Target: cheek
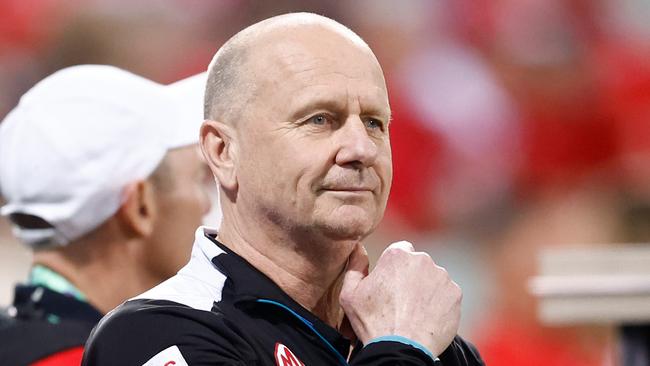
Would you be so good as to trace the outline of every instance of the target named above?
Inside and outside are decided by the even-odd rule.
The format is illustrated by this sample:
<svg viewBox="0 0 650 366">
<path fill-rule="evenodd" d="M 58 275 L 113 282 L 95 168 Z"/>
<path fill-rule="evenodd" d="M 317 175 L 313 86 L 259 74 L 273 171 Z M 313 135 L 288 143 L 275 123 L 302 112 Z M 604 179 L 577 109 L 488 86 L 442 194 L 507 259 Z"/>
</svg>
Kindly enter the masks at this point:
<svg viewBox="0 0 650 366">
<path fill-rule="evenodd" d="M 390 191 L 391 183 L 392 185 L 393 172 L 392 159 L 390 145 L 387 144 L 379 148 L 377 159 L 373 167 L 374 170 L 381 182 L 382 188 L 382 193 L 386 194 Z"/>
<path fill-rule="evenodd" d="M 393 173 L 392 158 L 391 160 L 390 155 L 384 162 L 382 166 L 382 171 L 381 169 L 380 177 L 382 181 L 387 195 L 390 190 L 392 185 Z"/>
<path fill-rule="evenodd" d="M 296 185 L 296 180 L 307 170 L 311 164 L 310 151 L 305 149 L 301 149 L 297 146 L 295 141 L 287 139 L 275 139 L 271 142 L 267 142 L 253 149 L 249 149 L 246 153 L 242 154 L 242 160 L 240 163 L 240 172 L 243 182 L 253 186 L 257 189 L 267 190 L 273 188 L 283 191 L 289 187 Z"/>
<path fill-rule="evenodd" d="M 237 164 L 238 173 L 245 181 L 256 180 L 264 180 L 269 179 L 270 173 L 269 165 L 274 169 L 281 170 L 283 166 L 277 162 L 285 160 L 275 147 L 269 142 L 264 143 L 262 140 L 259 144 L 249 144 L 242 146 Z"/>
</svg>

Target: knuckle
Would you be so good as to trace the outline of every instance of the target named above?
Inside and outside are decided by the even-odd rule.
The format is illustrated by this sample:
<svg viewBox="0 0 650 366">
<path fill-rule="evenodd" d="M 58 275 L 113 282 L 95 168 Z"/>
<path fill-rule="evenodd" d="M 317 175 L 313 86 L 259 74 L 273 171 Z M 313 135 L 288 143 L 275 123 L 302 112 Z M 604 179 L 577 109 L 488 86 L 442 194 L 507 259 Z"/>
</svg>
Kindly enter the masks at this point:
<svg viewBox="0 0 650 366">
<path fill-rule="evenodd" d="M 403 253 L 404 253 L 404 251 L 398 248 L 394 247 L 390 247 L 385 250 L 384 255 L 393 256 L 399 255 Z"/>
<path fill-rule="evenodd" d="M 446 282 L 451 282 L 450 275 L 446 269 L 446 268 L 436 265 L 434 265 L 434 272 L 438 278 Z"/>
<path fill-rule="evenodd" d="M 348 307 L 353 303 L 352 298 L 352 294 L 348 291 L 342 291 L 339 296 L 339 301 L 342 307 Z"/>
<path fill-rule="evenodd" d="M 463 298 L 463 292 L 461 287 L 456 283 L 452 281 L 452 289 L 454 294 L 458 301 L 459 302 L 461 302 Z"/>
<path fill-rule="evenodd" d="M 395 247 L 391 247 L 387 249 L 386 249 L 383 255 L 384 256 L 386 256 L 390 258 L 394 258 L 398 260 L 404 260 L 404 259 L 409 257 L 409 253 L 404 250 L 400 248 Z"/>
<path fill-rule="evenodd" d="M 436 266 L 436 273 L 442 281 L 447 282 L 451 282 L 451 277 L 449 274 L 449 273 L 446 268 L 438 266 Z"/>
<path fill-rule="evenodd" d="M 425 252 L 414 252 L 410 254 L 420 262 L 427 264 L 429 264 L 433 263 L 433 261 L 429 254 Z"/>
<path fill-rule="evenodd" d="M 354 293 L 351 289 L 344 286 L 341 290 L 339 294 L 339 300 L 342 302 L 347 302 L 351 300 L 354 294 Z"/>
</svg>

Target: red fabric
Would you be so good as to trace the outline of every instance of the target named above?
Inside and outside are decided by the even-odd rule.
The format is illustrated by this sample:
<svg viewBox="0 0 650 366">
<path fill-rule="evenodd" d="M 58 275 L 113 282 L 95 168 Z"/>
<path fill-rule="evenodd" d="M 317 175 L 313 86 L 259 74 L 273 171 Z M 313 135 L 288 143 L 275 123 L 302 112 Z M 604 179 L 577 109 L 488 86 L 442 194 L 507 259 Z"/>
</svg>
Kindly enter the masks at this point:
<svg viewBox="0 0 650 366">
<path fill-rule="evenodd" d="M 618 142 L 622 154 L 635 153 L 650 153 L 650 94 L 650 63 L 647 59 L 650 55 L 650 49 L 633 49 L 615 44 L 601 44 L 595 51 L 599 75 L 611 113 L 617 118 Z"/>
<path fill-rule="evenodd" d="M 521 327 L 506 319 L 502 319 L 501 323 L 495 322 L 483 331 L 483 337 L 479 337 L 476 345 L 486 365 L 495 366 L 590 366 L 607 364 L 603 361 L 608 351 L 601 348 L 598 352 L 584 350 L 576 339 L 561 331 L 544 333 L 539 327 Z"/>
<path fill-rule="evenodd" d="M 579 182 L 595 173 L 601 173 L 618 155 L 617 121 L 609 106 L 611 102 L 595 76 L 589 62 L 579 58 L 573 64 L 559 65 L 550 71 L 518 70 L 533 73 L 534 77 L 522 78 L 518 81 L 520 90 L 517 95 L 521 115 L 524 163 L 520 172 L 520 182 L 523 188 L 540 188 L 557 185 L 564 185 Z M 564 82 L 558 82 L 561 77 Z"/>
<path fill-rule="evenodd" d="M 59 16 L 66 13 L 67 9 L 73 9 L 75 4 L 71 1 L 51 0 L 4 0 L 0 2 L 0 54 L 5 51 L 14 47 L 31 50 L 43 46 L 48 38 L 56 27 L 60 26 L 59 20 Z"/>
<path fill-rule="evenodd" d="M 433 202 L 434 185 L 441 168 L 440 157 L 443 145 L 440 137 L 416 118 L 410 110 L 408 105 L 402 102 L 394 90 L 391 99 L 391 107 L 393 115 L 390 129 L 393 158 L 393 179 L 387 213 L 398 217 L 414 229 L 429 229 L 436 226 L 437 220 Z"/>
<path fill-rule="evenodd" d="M 597 112 L 586 111 L 580 116 L 569 117 L 547 116 L 539 115 L 535 116 L 523 124 L 525 163 L 522 173 L 522 182 L 527 186 L 540 186 L 562 182 L 572 182 L 601 168 L 609 162 L 616 154 L 616 143 L 614 121 L 610 118 L 604 117 Z"/>
<path fill-rule="evenodd" d="M 74 348 L 68 349 L 64 351 L 59 352 L 37 362 L 32 364 L 32 366 L 64 366 L 81 365 L 82 357 L 84 348 L 80 346 Z"/>
</svg>

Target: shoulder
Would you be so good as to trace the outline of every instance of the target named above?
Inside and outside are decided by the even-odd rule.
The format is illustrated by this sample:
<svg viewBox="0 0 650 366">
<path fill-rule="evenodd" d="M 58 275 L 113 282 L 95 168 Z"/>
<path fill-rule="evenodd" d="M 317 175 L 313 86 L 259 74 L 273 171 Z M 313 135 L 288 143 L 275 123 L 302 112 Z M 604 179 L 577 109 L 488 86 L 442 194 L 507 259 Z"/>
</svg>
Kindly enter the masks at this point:
<svg viewBox="0 0 650 366">
<path fill-rule="evenodd" d="M 179 357 L 181 361 L 178 365 L 186 364 L 199 365 L 219 361 L 229 364 L 244 364 L 255 359 L 254 354 L 238 334 L 235 327 L 221 313 L 193 308 L 187 305 L 166 300 L 154 299 L 135 299 L 125 303 L 104 317 L 92 333 L 86 346 L 83 365 L 99 365 L 128 364 L 141 365 L 159 355 Z"/>
<path fill-rule="evenodd" d="M 62 351 L 82 347 L 91 331 L 93 324 L 62 319 L 56 323 L 51 323 L 43 319 L 24 319 L 12 317 L 6 310 L 0 314 L 0 345 L 0 359 L 11 364 L 30 364 L 38 360 L 57 354 Z"/>
<path fill-rule="evenodd" d="M 221 300 L 227 277 L 216 269 L 210 259 L 214 253 L 205 253 L 195 246 L 190 262 L 174 276 L 148 291 L 124 303 L 105 316 L 93 331 L 86 345 L 83 364 L 100 366 L 117 364 L 148 365 L 151 360 L 158 361 L 172 357 L 167 361 L 174 361 L 176 365 L 190 364 L 195 365 L 214 364 L 245 365 L 256 360 L 254 352 L 251 347 L 240 335 L 236 312 L 230 311 L 231 307 Z M 228 316 L 224 316 L 224 306 L 228 312 Z"/>
<path fill-rule="evenodd" d="M 196 260 L 192 260 L 174 276 L 133 299 L 166 300 L 185 305 L 190 308 L 208 311 L 212 309 L 213 303 L 221 300 L 223 290 L 227 277 L 213 268 L 210 262 Z"/>
</svg>

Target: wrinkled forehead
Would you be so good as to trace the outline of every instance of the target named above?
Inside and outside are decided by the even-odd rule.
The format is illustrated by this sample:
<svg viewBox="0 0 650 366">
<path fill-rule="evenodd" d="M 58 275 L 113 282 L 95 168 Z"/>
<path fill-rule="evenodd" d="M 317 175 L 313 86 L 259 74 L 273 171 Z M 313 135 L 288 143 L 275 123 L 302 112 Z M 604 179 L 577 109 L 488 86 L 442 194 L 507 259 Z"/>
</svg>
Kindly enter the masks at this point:
<svg viewBox="0 0 650 366">
<path fill-rule="evenodd" d="M 357 96 L 377 108 L 388 108 L 388 97 L 383 73 L 374 55 L 365 44 L 360 44 L 354 40 L 339 35 L 316 30 L 312 32 L 304 32 L 300 34 L 292 34 L 276 35 L 259 46 L 251 56 L 251 72 L 259 86 L 277 98 L 286 92 L 295 100 L 306 92 L 311 96 L 323 93 Z M 337 90 L 332 90 L 334 85 Z"/>
<path fill-rule="evenodd" d="M 288 28 L 271 32 L 259 38 L 258 45 L 254 49 L 254 60 L 259 62 L 259 66 L 269 68 L 265 71 L 273 71 L 274 66 L 287 74 L 294 74 L 316 68 L 320 66 L 327 66 L 334 71 L 344 71 L 359 78 L 364 77 L 374 77 L 383 84 L 383 75 L 380 65 L 369 47 L 359 37 L 351 37 L 324 27 L 316 26 Z"/>
</svg>

